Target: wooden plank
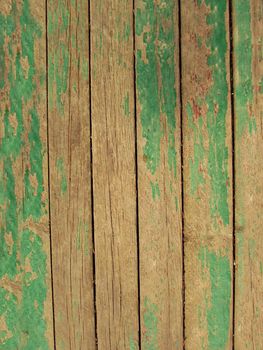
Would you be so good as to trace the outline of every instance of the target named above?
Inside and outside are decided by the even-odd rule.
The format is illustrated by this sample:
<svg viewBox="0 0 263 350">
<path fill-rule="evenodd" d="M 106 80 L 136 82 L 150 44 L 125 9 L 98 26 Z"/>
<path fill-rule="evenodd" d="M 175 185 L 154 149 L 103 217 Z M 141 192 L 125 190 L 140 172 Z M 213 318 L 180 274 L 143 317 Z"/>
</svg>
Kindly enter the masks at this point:
<svg viewBox="0 0 263 350">
<path fill-rule="evenodd" d="M 51 215 L 54 291 L 55 323 L 57 348 L 62 349 L 95 349 L 94 301 L 93 292 L 93 270 L 92 263 L 93 257 L 91 207 L 90 145 L 89 84 L 89 33 L 88 2 L 84 0 L 49 0 L 48 5 L 48 66 L 49 92 L 48 96 L 49 108 L 50 187 L 51 195 Z"/>
<path fill-rule="evenodd" d="M 262 142 L 263 132 L 262 128 L 263 106 L 263 3 L 259 0 L 242 0 L 233 2 L 233 52 L 234 86 L 235 134 L 235 193 L 236 215 L 235 219 L 236 237 L 236 265 L 235 308 L 235 349 L 261 349 L 263 342 L 263 240 L 261 234 L 263 223 L 262 211 L 263 207 L 263 153 Z"/>
<path fill-rule="evenodd" d="M 218 1 L 210 0 L 186 0 L 181 3 L 182 7 L 182 80 L 183 108 L 183 129 L 184 189 L 185 257 L 185 315 L 186 349 L 232 349 L 232 341 L 232 225 L 233 218 L 232 207 L 232 165 L 231 128 L 230 79 L 229 74 L 230 67 L 229 60 L 229 12 L 227 0 Z"/>
<path fill-rule="evenodd" d="M 135 139 L 134 116 L 134 104 L 133 43 L 133 14 L 132 1 L 122 0 L 91 0 L 91 53 L 92 131 L 93 169 L 95 249 L 96 272 L 96 296 L 98 348 L 102 350 L 107 349 L 138 349 L 138 309 L 136 211 Z"/>
<path fill-rule="evenodd" d="M 135 5 L 136 51 L 137 119 L 138 160 L 139 227 L 140 247 L 140 284 L 142 349 L 182 349 L 183 343 L 183 329 L 182 266 L 181 179 L 180 99 L 179 78 L 178 3 L 172 0 L 157 1 L 149 0 L 136 0 Z"/>
<path fill-rule="evenodd" d="M 48 200 L 47 135 L 46 100 L 46 86 L 45 1 L 23 0 L 19 1 L 0 1 L 0 166 L 0 304 L 0 349 L 53 349 L 53 325 L 51 283 L 50 262 L 50 246 Z"/>
</svg>

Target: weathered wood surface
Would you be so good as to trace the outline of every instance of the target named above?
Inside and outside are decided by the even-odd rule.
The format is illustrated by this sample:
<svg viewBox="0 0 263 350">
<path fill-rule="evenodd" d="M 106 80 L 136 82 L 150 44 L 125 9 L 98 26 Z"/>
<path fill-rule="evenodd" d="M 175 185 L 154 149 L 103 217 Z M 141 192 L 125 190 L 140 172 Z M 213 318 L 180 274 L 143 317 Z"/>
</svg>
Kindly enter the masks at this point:
<svg viewBox="0 0 263 350">
<path fill-rule="evenodd" d="M 235 137 L 235 196 L 236 218 L 235 222 L 236 230 L 236 248 L 235 325 L 235 349 L 260 349 L 263 345 L 263 241 L 262 235 L 263 221 L 262 211 L 263 207 L 263 133 L 262 125 L 263 111 L 263 3 L 259 0 L 246 0 L 238 1 L 234 0 L 233 5 L 233 55 L 234 89 Z"/>
<path fill-rule="evenodd" d="M 52 237 L 52 257 L 54 292 L 54 303 L 56 342 L 58 349 L 84 349 L 90 350 L 95 349 L 95 326 L 93 280 L 93 247 L 92 242 L 91 197 L 90 128 L 89 99 L 89 37 L 88 2 L 84 0 L 49 0 L 47 9 L 48 47 L 48 109 L 50 176 L 51 223 Z"/>
<path fill-rule="evenodd" d="M 160 0 L 18 0 L 0 0 L 0 350 L 27 349 L 135 350 L 200 349 L 214 350 L 263 348 L 263 242 L 262 238 L 263 180 L 262 122 L 263 110 L 263 0 Z"/>
<path fill-rule="evenodd" d="M 181 3 L 182 38 L 182 83 L 183 105 L 183 148 L 184 170 L 184 185 L 185 289 L 185 315 L 186 349 L 232 349 L 232 344 L 232 247 L 232 159 L 231 124 L 229 41 L 229 22 L 228 1 L 224 0 L 219 2 L 211 0 L 199 1 L 186 0 Z"/>
<path fill-rule="evenodd" d="M 107 349 L 138 349 L 138 332 L 139 328 L 138 299 L 136 210 L 136 184 L 134 98 L 133 37 L 133 10 L 131 1 L 123 0 L 91 0 L 91 91 L 92 125 L 93 175 L 94 211 L 95 260 L 96 266 L 96 301 L 98 348 L 102 350 Z"/>
<path fill-rule="evenodd" d="M 139 246 L 140 259 L 140 305 L 142 349 L 181 349 L 183 342 L 182 256 L 181 179 L 180 103 L 179 78 L 179 32 L 178 5 L 176 1 L 168 0 L 157 2 L 150 0 L 137 1 L 135 3 L 135 24 L 136 33 L 135 45 L 136 67 L 138 171 Z"/>
<path fill-rule="evenodd" d="M 53 326 L 51 284 L 48 190 L 47 137 L 46 86 L 46 62 L 45 1 L 24 0 L 15 2 L 7 1 L 0 1 L 0 154 L 0 312 L 0 349 L 53 349 Z"/>
</svg>

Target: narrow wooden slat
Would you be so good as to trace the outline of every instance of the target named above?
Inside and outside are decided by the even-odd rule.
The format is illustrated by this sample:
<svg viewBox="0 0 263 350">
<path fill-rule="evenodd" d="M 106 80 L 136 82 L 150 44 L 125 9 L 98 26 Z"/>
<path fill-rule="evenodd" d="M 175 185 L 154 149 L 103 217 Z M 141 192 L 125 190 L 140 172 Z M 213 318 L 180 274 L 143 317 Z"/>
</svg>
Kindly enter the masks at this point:
<svg viewBox="0 0 263 350">
<path fill-rule="evenodd" d="M 124 0 L 91 0 L 91 81 L 93 170 L 94 216 L 95 253 L 96 269 L 96 297 L 97 319 L 98 349 L 102 350 L 107 349 L 138 349 L 138 306 L 136 224 L 136 207 L 134 105 L 133 43 L 133 14 L 132 1 Z"/>
<path fill-rule="evenodd" d="M 259 0 L 244 0 L 238 1 L 234 0 L 233 5 L 233 49 L 234 95 L 235 125 L 235 168 L 236 240 L 236 261 L 235 312 L 235 349 L 260 349 L 263 345 L 263 241 L 262 235 L 263 221 L 262 211 L 263 207 L 263 133 L 262 125 L 263 111 L 263 3 Z"/>
<path fill-rule="evenodd" d="M 186 0 L 181 3 L 182 7 L 182 84 L 183 106 L 183 123 L 184 195 L 185 251 L 185 315 L 186 349 L 232 349 L 232 258 L 233 254 L 232 229 L 233 214 L 232 197 L 232 167 L 231 122 L 229 43 L 229 12 L 227 0 L 216 1 L 212 0 Z"/>
<path fill-rule="evenodd" d="M 0 1 L 0 137 L 0 320 L 0 349 L 54 349 L 51 283 L 50 262 L 50 246 L 48 200 L 47 134 L 46 101 L 46 86 L 45 1 L 23 0 L 19 1 Z"/>
<path fill-rule="evenodd" d="M 49 0 L 48 5 L 48 68 L 49 92 L 48 96 L 50 176 L 52 245 L 56 341 L 58 349 L 95 349 L 94 303 L 93 294 L 93 273 L 92 262 L 93 258 L 91 210 L 90 148 L 89 101 L 89 35 L 88 0 Z"/>
<path fill-rule="evenodd" d="M 183 344 L 182 289 L 182 251 L 181 206 L 181 164 L 180 115 L 179 70 L 178 3 L 172 0 L 157 1 L 149 0 L 136 0 L 135 5 L 136 49 L 137 120 L 138 165 L 139 222 L 140 252 L 140 280 L 141 322 L 142 349 L 182 349 Z"/>
</svg>

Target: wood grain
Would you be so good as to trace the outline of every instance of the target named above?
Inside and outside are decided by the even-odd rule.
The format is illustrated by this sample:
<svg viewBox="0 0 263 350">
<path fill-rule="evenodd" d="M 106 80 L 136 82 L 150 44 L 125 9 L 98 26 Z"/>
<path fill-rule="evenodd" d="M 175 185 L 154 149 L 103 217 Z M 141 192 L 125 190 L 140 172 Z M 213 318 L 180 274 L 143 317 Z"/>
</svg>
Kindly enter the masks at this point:
<svg viewBox="0 0 263 350">
<path fill-rule="evenodd" d="M 180 113 L 179 70 L 178 11 L 178 5 L 176 1 L 166 0 L 161 2 L 149 0 L 135 0 L 136 52 L 137 120 L 138 164 L 139 223 L 140 251 L 140 284 L 142 349 L 181 349 L 183 342 L 183 324 L 182 311 L 183 307 L 182 292 L 182 245 L 181 190 L 181 165 Z"/>
<path fill-rule="evenodd" d="M 199 1 L 187 0 L 182 2 L 182 77 L 183 113 L 184 205 L 185 242 L 185 315 L 186 349 L 232 349 L 232 229 L 233 214 L 232 209 L 232 165 L 231 126 L 229 43 L 229 16 L 228 1 L 198 0 Z"/>
<path fill-rule="evenodd" d="M 93 257 L 92 234 L 91 207 L 90 121 L 89 108 L 89 33 L 88 2 L 83 0 L 49 0 L 48 5 L 48 93 L 50 178 L 52 242 L 54 287 L 54 300 L 56 341 L 58 349 L 95 349 L 94 301 L 93 292 L 93 270 L 92 263 Z"/>
<path fill-rule="evenodd" d="M 0 349 L 53 349 L 53 325 L 50 260 L 50 247 L 48 197 L 47 139 L 46 96 L 46 66 L 45 53 L 46 49 L 45 34 L 45 1 L 22 0 L 17 2 L 5 1 L 0 2 L 0 169 L 0 307 Z"/>
<path fill-rule="evenodd" d="M 132 350 L 138 348 L 138 297 L 136 214 L 135 136 L 134 117 L 134 107 L 133 40 L 133 15 L 132 2 L 125 0 L 91 0 L 91 47 L 92 57 L 91 62 L 92 128 L 93 173 L 94 209 L 95 259 L 96 263 L 96 296 L 97 318 L 98 349 L 128 349 Z"/>
<path fill-rule="evenodd" d="M 235 193 L 236 215 L 235 225 L 236 229 L 236 245 L 235 328 L 235 349 L 261 349 L 263 342 L 263 240 L 261 235 L 263 224 L 262 210 L 263 206 L 263 153 L 262 142 L 263 132 L 262 128 L 263 106 L 263 5 L 261 0 L 243 1 L 233 1 L 233 54 L 235 129 Z"/>
</svg>

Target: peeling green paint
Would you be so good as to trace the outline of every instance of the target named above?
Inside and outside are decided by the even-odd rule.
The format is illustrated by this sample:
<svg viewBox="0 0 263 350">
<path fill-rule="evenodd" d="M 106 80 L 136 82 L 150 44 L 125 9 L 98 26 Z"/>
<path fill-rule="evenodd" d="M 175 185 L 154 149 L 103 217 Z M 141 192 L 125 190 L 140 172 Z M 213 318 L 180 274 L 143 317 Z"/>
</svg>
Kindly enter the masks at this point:
<svg viewBox="0 0 263 350">
<path fill-rule="evenodd" d="M 226 27 L 226 19 L 227 1 L 223 0 L 219 2 L 216 0 L 205 0 L 206 5 L 210 7 L 210 12 L 206 20 L 211 29 L 211 33 L 206 43 L 207 47 L 211 50 L 207 63 L 211 70 L 213 83 L 206 97 L 206 102 L 208 107 L 207 116 L 207 126 L 209 138 L 208 167 L 208 171 L 211 181 L 211 192 L 210 201 L 211 215 L 217 223 L 216 219 L 221 218 L 224 225 L 229 225 L 228 190 L 228 150 L 226 146 L 226 119 L 228 107 L 228 95 L 229 89 L 227 79 L 226 59 L 228 50 Z"/>
<path fill-rule="evenodd" d="M 62 158 L 58 158 L 60 159 L 57 159 L 56 165 L 59 175 L 61 178 L 60 186 L 61 190 L 61 193 L 64 194 L 67 192 L 67 178 L 66 178 L 64 162 Z"/>
<path fill-rule="evenodd" d="M 55 96 L 57 110 L 61 116 L 64 116 L 64 109 L 63 96 L 66 92 L 68 87 L 69 67 L 69 44 L 61 41 L 58 48 L 53 55 L 49 55 L 48 65 L 49 67 L 48 73 L 49 91 L 49 98 L 50 106 L 53 107 L 54 103 L 53 97 Z M 58 31 L 63 32 L 67 32 L 69 25 L 69 17 L 70 19 L 68 8 L 64 4 L 64 2 L 60 0 L 57 2 L 57 6 L 55 6 L 54 0 L 51 0 L 50 5 L 53 11 L 48 11 L 48 35 L 51 37 L 57 33 Z"/>
<path fill-rule="evenodd" d="M 18 5 L 13 0 L 10 15 L 0 14 L 0 25 L 1 29 L 0 44 L 0 52 L 2 56 L 0 60 L 1 77 L 7 76 L 7 79 L 0 79 L 0 90 L 5 91 L 3 95 L 6 100 L 5 109 L 0 111 L 0 120 L 4 128 L 4 134 L 0 141 L 0 160 L 3 170 L 1 182 L 1 198 L 0 215 L 6 219 L 0 222 L 0 278 L 6 281 L 0 289 L 0 315 L 5 319 L 7 330 L 2 331 L 0 335 L 1 350 L 24 349 L 48 349 L 48 343 L 46 337 L 47 326 L 44 317 L 44 304 L 46 300 L 47 292 L 46 277 L 47 273 L 46 268 L 47 258 L 43 248 L 43 243 L 41 237 L 31 230 L 22 228 L 27 218 L 37 223 L 42 216 L 47 213 L 47 205 L 43 198 L 44 189 L 43 184 L 43 149 L 40 136 L 40 119 L 36 106 L 40 98 L 36 94 L 36 82 L 38 78 L 43 86 L 45 81 L 41 80 L 41 73 L 37 74 L 36 70 L 34 53 L 36 40 L 42 37 L 41 27 L 32 15 L 29 0 L 22 0 Z M 22 174 L 15 171 L 15 164 L 28 150 L 28 158 L 24 165 Z M 23 198 L 17 198 L 16 188 L 19 180 L 19 186 L 23 186 Z M 27 60 L 28 66 L 28 72 L 23 71 L 22 59 Z M 17 286 L 11 291 L 5 287 L 7 282 Z M 10 238 L 13 244 L 9 247 L 5 239 L 7 234 Z M 7 36 L 9 40 L 8 48 L 4 49 L 4 41 Z M 29 130 L 25 128 L 25 118 L 29 118 Z M 16 127 L 12 126 L 10 120 L 11 115 L 15 121 Z M 6 61 L 13 62 L 13 64 L 5 65 Z M 20 39 L 21 49 L 17 49 Z M 21 175 L 21 179 L 16 177 Z"/>
<path fill-rule="evenodd" d="M 163 1 L 162 4 L 156 3 L 152 0 L 141 1 L 145 9 L 138 8 L 136 12 L 136 35 L 142 37 L 144 45 L 144 50 L 138 49 L 136 55 L 136 66 L 137 86 L 138 96 L 141 108 L 141 113 L 142 135 L 146 142 L 143 150 L 147 168 L 153 176 L 160 165 L 160 145 L 161 141 L 164 136 L 164 129 L 162 117 L 163 114 L 166 118 L 168 133 L 168 149 L 167 149 L 169 169 L 176 177 L 176 160 L 175 137 L 176 122 L 175 115 L 176 100 L 175 79 L 175 35 L 174 31 L 175 25 L 175 17 L 174 15 L 175 5 L 174 1 L 170 0 Z"/>
<path fill-rule="evenodd" d="M 157 182 L 156 183 L 150 182 L 151 185 L 152 195 L 153 200 L 157 199 L 155 198 L 160 198 L 160 191 L 159 186 Z"/>
<path fill-rule="evenodd" d="M 225 350 L 229 339 L 230 315 L 231 293 L 231 269 L 228 257 L 219 255 L 221 253 L 215 253 L 207 248 L 205 247 L 200 249 L 199 257 L 204 275 L 207 279 L 207 271 L 209 274 L 210 285 L 211 287 L 206 308 L 206 314 L 208 333 L 208 349 L 213 350 Z"/>
<path fill-rule="evenodd" d="M 256 131 L 256 121 L 252 111 L 253 97 L 252 63 L 252 48 L 251 25 L 251 6 L 250 1 L 246 0 L 233 1 L 233 3 L 236 18 L 235 21 L 236 24 L 235 29 L 235 42 L 234 51 L 236 67 L 235 68 L 238 75 L 235 86 L 235 93 L 236 111 L 237 119 L 236 123 L 237 127 L 237 134 L 240 138 L 247 128 L 250 134 L 254 131 Z"/>
<path fill-rule="evenodd" d="M 143 334 L 142 345 L 142 349 L 145 350 L 159 350 L 158 341 L 158 321 L 157 314 L 158 310 L 156 305 L 154 304 L 146 297 L 144 301 L 144 305 L 145 311 L 143 315 L 143 320 L 145 329 L 145 333 Z"/>
<path fill-rule="evenodd" d="M 194 144 L 193 159 L 189 159 L 190 169 L 190 177 L 191 193 L 192 195 L 196 194 L 197 190 L 199 186 L 205 184 L 204 176 L 202 172 L 203 163 L 205 158 L 205 154 L 202 129 L 203 125 L 203 120 L 200 115 L 196 123 L 194 120 L 192 105 L 188 102 L 186 107 L 187 111 L 189 126 L 194 132 Z"/>
<path fill-rule="evenodd" d="M 129 40 L 131 33 L 131 27 L 129 23 L 127 23 L 125 24 L 124 35 L 124 40 L 127 41 Z"/>
<path fill-rule="evenodd" d="M 125 116 L 128 117 L 130 116 L 130 105 L 129 96 L 129 92 L 127 92 L 124 98 L 124 100 L 123 107 Z"/>
<path fill-rule="evenodd" d="M 262 77 L 259 83 L 259 91 L 262 95 L 263 93 L 263 77 Z"/>
<path fill-rule="evenodd" d="M 137 342 L 135 341 L 133 336 L 130 336 L 129 346 L 129 350 L 137 350 L 138 348 Z"/>
</svg>

